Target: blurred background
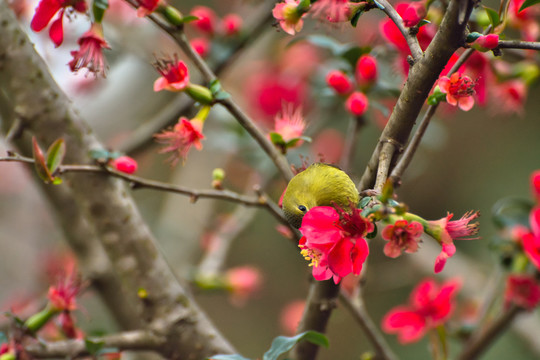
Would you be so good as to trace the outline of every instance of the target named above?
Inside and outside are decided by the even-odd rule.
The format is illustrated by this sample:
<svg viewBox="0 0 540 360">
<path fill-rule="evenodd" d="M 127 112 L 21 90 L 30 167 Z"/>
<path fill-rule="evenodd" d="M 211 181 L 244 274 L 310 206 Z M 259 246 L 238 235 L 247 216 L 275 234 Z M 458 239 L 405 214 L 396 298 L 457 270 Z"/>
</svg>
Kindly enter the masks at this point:
<svg viewBox="0 0 540 360">
<path fill-rule="evenodd" d="M 304 134 L 313 140 L 287 152 L 291 164 L 319 161 L 321 152 L 325 161 L 338 163 L 353 117 L 344 109 L 344 98 L 335 94 L 324 82 L 329 70 L 342 69 L 353 77 L 356 58 L 368 52 L 379 62 L 378 84 L 366 89 L 370 104 L 357 138 L 348 172 L 355 181 L 359 180 L 404 80 L 398 53 L 381 32 L 382 13 L 373 10 L 363 15 L 355 29 L 347 23 L 332 26 L 308 17 L 302 30 L 295 38 L 285 33 L 268 17 L 272 2 L 228 1 L 180 1 L 172 3 L 186 15 L 198 4 L 212 8 L 220 19 L 233 12 L 242 20 L 239 34 L 228 36 L 201 32 L 194 26 L 187 26 L 189 39 L 204 38 L 210 46 L 206 57 L 211 66 L 221 66 L 220 82 L 267 133 L 274 127 L 273 118 L 282 110 L 282 101 L 301 106 L 307 126 Z M 90 125 L 110 150 L 122 151 L 134 157 L 140 166 L 137 175 L 198 189 L 211 188 L 213 168 L 225 169 L 224 188 L 253 195 L 253 186 L 259 184 L 276 203 L 285 187 L 270 161 L 227 112 L 218 106 L 212 109 L 204 129 L 203 151 L 192 149 L 184 165 L 170 166 L 151 136 L 176 122 L 180 114 L 189 117 L 195 113 L 185 95 L 151 91 L 158 74 L 150 63 L 167 54 L 185 58 L 179 49 L 150 22 L 136 17 L 134 11 L 117 0 L 110 0 L 111 8 L 105 19 L 105 36 L 113 50 L 105 52 L 109 66 L 106 80 L 81 71 L 74 76 L 66 65 L 80 35 L 87 30 L 88 20 L 82 15 L 64 23 L 65 41 L 55 50 L 45 31 L 37 34 L 28 29 L 35 2 L 25 2 L 19 13 L 21 22 L 57 80 Z M 488 81 L 486 99 L 467 113 L 443 104 L 435 117 L 418 152 L 405 175 L 396 195 L 415 213 L 427 219 L 440 219 L 450 211 L 458 218 L 469 210 L 481 211 L 479 240 L 457 241 L 457 253 L 437 279 L 460 277 L 464 284 L 453 319 L 456 325 L 467 320 L 469 310 L 477 307 L 488 287 L 503 281 L 499 271 L 500 256 L 492 250 L 492 239 L 498 234 L 490 212 L 496 202 L 505 197 L 531 199 L 529 177 L 532 171 L 540 168 L 540 122 L 538 116 L 538 87 L 533 84 L 525 95 L 520 93 L 507 101 L 496 71 L 478 76 Z M 240 209 L 233 203 L 201 199 L 193 203 L 186 197 L 149 190 L 131 191 L 169 262 L 181 279 L 191 281 L 210 241 L 220 237 L 233 239 L 223 270 L 249 265 L 258 269 L 261 281 L 257 291 L 248 298 L 221 291 L 205 291 L 193 286 L 194 295 L 216 325 L 245 357 L 260 357 L 276 336 L 287 333 L 301 306 L 290 307 L 305 298 L 311 279 L 309 268 L 293 243 L 278 232 L 276 219 L 261 209 Z M 43 305 L 49 281 L 43 274 L 46 267 L 63 262 L 57 255 L 69 251 L 51 208 L 36 186 L 33 168 L 21 164 L 0 162 L 0 303 L 3 309 Z M 368 311 L 377 325 L 388 309 L 406 302 L 411 289 L 423 278 L 433 275 L 433 264 L 439 248 L 427 238 L 419 252 L 391 259 L 383 255 L 384 241 L 378 237 L 371 240 L 364 295 Z M 362 331 L 341 306 L 333 313 L 329 327 L 330 348 L 321 350 L 320 359 L 357 359 L 371 348 Z M 538 359 L 540 350 L 518 331 L 508 332 L 483 357 L 487 359 Z M 84 293 L 78 322 L 87 333 L 105 333 L 116 329 L 106 310 L 90 289 Z M 401 359 L 429 358 L 428 340 L 400 347 L 395 336 L 384 335 Z M 506 51 L 503 60 L 494 61 L 489 53 L 481 55 L 497 70 L 519 63 L 535 64 L 538 55 Z M 536 312 L 519 318 L 521 332 L 540 327 Z M 198 82 L 197 70 L 188 63 L 194 84 Z M 458 353 L 459 342 L 451 342 L 451 354 Z M 11 147 L 2 140 L 0 150 L 2 154 Z M 509 28 L 509 38 L 520 35 Z M 234 51 L 247 38 L 249 43 Z M 475 14 L 478 23 L 483 14 Z"/>
</svg>

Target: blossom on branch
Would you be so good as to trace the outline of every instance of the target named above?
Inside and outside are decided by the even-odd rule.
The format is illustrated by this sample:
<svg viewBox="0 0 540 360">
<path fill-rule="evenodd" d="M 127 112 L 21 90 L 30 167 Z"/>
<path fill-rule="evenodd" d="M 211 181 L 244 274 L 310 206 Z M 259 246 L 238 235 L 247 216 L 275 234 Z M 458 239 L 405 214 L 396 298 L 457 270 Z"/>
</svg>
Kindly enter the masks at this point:
<svg viewBox="0 0 540 360">
<path fill-rule="evenodd" d="M 457 73 L 453 73 L 449 79 L 446 75 L 439 78 L 438 85 L 441 92 L 446 94 L 446 100 L 450 105 L 457 106 L 464 111 L 470 110 L 474 105 L 474 100 L 473 96 L 475 92 L 474 88 L 476 84 L 470 77 Z"/>
<path fill-rule="evenodd" d="M 479 212 L 469 211 L 458 220 L 450 220 L 454 215 L 451 213 L 441 219 L 434 221 L 429 221 L 424 231 L 438 241 L 442 246 L 442 251 L 436 259 L 435 266 L 435 273 L 442 271 L 446 263 L 447 259 L 455 254 L 456 249 L 453 240 L 470 240 L 477 239 L 477 237 L 470 237 L 478 234 L 478 223 L 470 223 L 474 220 L 479 217 Z"/>
<path fill-rule="evenodd" d="M 426 16 L 427 12 L 426 5 L 425 1 L 415 1 L 408 4 L 404 11 L 401 15 L 403 20 L 403 24 L 407 27 L 411 27 L 415 26 Z"/>
<path fill-rule="evenodd" d="M 355 91 L 348 97 L 345 103 L 345 107 L 347 111 L 353 115 L 357 116 L 361 116 L 366 112 L 369 105 L 369 101 L 366 95 L 359 91 Z"/>
<path fill-rule="evenodd" d="M 49 35 L 56 47 L 60 46 L 63 41 L 63 23 L 62 25 L 63 17 L 65 12 L 74 12 L 85 13 L 87 10 L 87 5 L 85 0 L 41 0 L 37 7 L 31 22 L 31 29 L 36 32 L 43 30 L 49 23 L 56 13 L 60 13 L 53 22 L 49 30 Z"/>
<path fill-rule="evenodd" d="M 416 286 L 411 294 L 409 304 L 397 306 L 389 311 L 384 317 L 382 321 L 382 329 L 388 333 L 397 333 L 400 343 L 405 344 L 417 341 L 423 337 L 427 331 L 435 328 L 445 323 L 451 315 L 455 306 L 454 299 L 461 286 L 460 281 L 452 279 L 440 285 L 436 283 L 433 279 L 426 279 Z"/>
<path fill-rule="evenodd" d="M 294 104 L 290 103 L 288 104 L 283 104 L 282 112 L 275 117 L 274 129 L 275 130 L 269 133 L 269 137 L 272 142 L 284 152 L 285 152 L 290 148 L 298 147 L 303 144 L 305 138 L 303 135 L 306 125 L 302 113 L 302 108 L 298 106 L 295 110 Z"/>
<path fill-rule="evenodd" d="M 505 307 L 508 308 L 512 304 L 520 306 L 528 310 L 533 310 L 540 302 L 540 285 L 536 279 L 533 276 L 525 274 L 514 274 L 508 276 L 504 296 Z"/>
<path fill-rule="evenodd" d="M 382 230 L 381 235 L 384 240 L 388 241 L 383 250 L 385 255 L 392 258 L 395 258 L 401 255 L 402 250 L 408 253 L 412 253 L 418 251 L 418 244 L 420 240 L 420 237 L 423 232 L 423 228 L 422 224 L 416 221 L 409 222 L 403 219 L 402 220 L 398 220 L 393 224 L 389 224 Z"/>
<path fill-rule="evenodd" d="M 154 67 L 162 76 L 154 82 L 154 91 L 166 90 L 176 92 L 183 91 L 189 86 L 189 74 L 188 69 L 185 63 L 175 57 L 175 59 L 164 59 L 158 60 L 154 63 Z"/>
<path fill-rule="evenodd" d="M 361 56 L 358 60 L 356 64 L 356 68 L 355 75 L 357 81 L 359 85 L 368 85 L 372 83 L 377 79 L 378 69 L 377 61 L 372 55 L 367 54 Z"/>
<path fill-rule="evenodd" d="M 160 5 L 163 3 L 163 0 L 135 0 L 138 5 L 137 12 L 137 16 L 140 17 L 144 17 L 154 12 L 158 7 Z"/>
<path fill-rule="evenodd" d="M 348 0 L 318 0 L 317 2 L 313 3 L 310 12 L 314 17 L 317 17 L 324 21 L 327 21 L 333 23 L 344 22 L 348 21 L 351 13 L 350 5 Z"/>
<path fill-rule="evenodd" d="M 293 35 L 301 30 L 303 26 L 303 18 L 306 13 L 298 10 L 300 0 L 285 0 L 285 2 L 280 3 L 276 4 L 272 11 L 272 13 L 275 19 L 278 20 L 279 24 L 284 31 L 289 34 Z"/>
<path fill-rule="evenodd" d="M 332 207 L 324 206 L 311 208 L 302 219 L 302 225 L 299 229 L 303 236 L 300 242 L 301 253 L 306 259 L 311 261 L 310 266 L 313 266 L 312 274 L 316 280 L 326 280 L 332 278 L 337 285 L 343 277 L 351 273 L 359 276 L 363 264 L 370 252 L 364 236 L 373 231 L 374 227 L 372 222 L 361 216 L 361 210 L 355 208 L 349 213 L 342 209 L 337 210 Z"/>
<path fill-rule="evenodd" d="M 103 53 L 103 49 L 111 49 L 103 36 L 103 29 L 101 23 L 93 23 L 89 31 L 88 31 L 79 38 L 78 43 L 81 48 L 77 51 L 70 51 L 73 58 L 68 64 L 72 72 L 76 72 L 85 67 L 89 72 L 94 73 L 96 77 L 100 73 L 104 78 L 107 67 Z"/>
</svg>

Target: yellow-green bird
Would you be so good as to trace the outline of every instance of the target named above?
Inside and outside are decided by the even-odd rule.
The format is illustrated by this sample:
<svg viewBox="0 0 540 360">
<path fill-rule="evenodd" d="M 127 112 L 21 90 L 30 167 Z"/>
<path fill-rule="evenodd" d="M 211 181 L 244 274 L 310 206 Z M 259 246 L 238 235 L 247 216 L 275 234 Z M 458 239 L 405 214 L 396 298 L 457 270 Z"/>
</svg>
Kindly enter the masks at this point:
<svg viewBox="0 0 540 360">
<path fill-rule="evenodd" d="M 312 208 L 318 206 L 331 206 L 336 205 L 343 208 L 349 207 L 351 203 L 356 204 L 359 202 L 359 194 L 355 185 L 349 176 L 344 172 L 335 166 L 322 163 L 314 163 L 291 179 L 283 195 L 282 204 L 282 208 L 287 221 L 296 228 L 300 228 L 303 216 Z"/>
</svg>

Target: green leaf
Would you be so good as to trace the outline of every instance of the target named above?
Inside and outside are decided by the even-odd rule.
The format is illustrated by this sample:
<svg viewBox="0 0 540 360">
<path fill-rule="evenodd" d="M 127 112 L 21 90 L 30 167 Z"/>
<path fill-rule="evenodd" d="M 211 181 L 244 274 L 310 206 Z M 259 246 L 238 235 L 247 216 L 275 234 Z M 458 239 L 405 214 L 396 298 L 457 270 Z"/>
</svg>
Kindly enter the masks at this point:
<svg viewBox="0 0 540 360">
<path fill-rule="evenodd" d="M 45 183 L 49 183 L 53 181 L 53 178 L 47 166 L 46 161 L 44 155 L 35 138 L 36 137 L 32 137 L 33 148 L 33 152 L 34 164 L 38 175 Z"/>
<path fill-rule="evenodd" d="M 105 12 L 108 8 L 109 4 L 108 5 L 108 0 L 94 0 L 93 2 L 92 9 L 94 17 L 94 21 L 98 23 L 101 23 L 103 19 Z"/>
<path fill-rule="evenodd" d="M 263 360 L 277 360 L 279 356 L 287 352 L 295 346 L 299 342 L 304 340 L 320 346 L 328 347 L 329 343 L 325 335 L 315 331 L 307 331 L 292 337 L 279 336 L 274 339 L 270 348 L 263 356 Z"/>
<path fill-rule="evenodd" d="M 221 85 L 219 80 L 218 79 L 214 79 L 209 85 L 209 88 L 212 94 L 214 94 L 218 93 L 221 89 Z"/>
<path fill-rule="evenodd" d="M 192 15 L 188 15 L 183 17 L 182 18 L 182 23 L 187 23 L 200 19 L 197 17 Z"/>
<path fill-rule="evenodd" d="M 467 42 L 465 43 L 471 43 L 475 41 L 480 37 L 482 36 L 482 34 L 477 32 L 472 32 L 468 34 L 465 41 Z"/>
<path fill-rule="evenodd" d="M 360 17 L 364 12 L 365 9 L 363 8 L 361 8 L 353 15 L 350 21 L 351 25 L 354 27 L 356 27 Z"/>
<path fill-rule="evenodd" d="M 104 346 L 104 342 L 102 341 L 95 341 L 88 338 L 87 338 L 83 341 L 85 341 L 85 347 L 88 352 L 92 355 L 96 355 Z"/>
<path fill-rule="evenodd" d="M 59 185 L 63 183 L 62 179 L 59 177 L 54 177 L 52 183 L 54 185 Z"/>
<path fill-rule="evenodd" d="M 66 146 L 64 140 L 61 138 L 55 141 L 47 150 L 47 156 L 46 165 L 52 175 L 58 168 L 62 162 L 66 152 Z"/>
<path fill-rule="evenodd" d="M 318 47 L 329 50 L 333 55 L 338 56 L 344 52 L 349 46 L 341 43 L 330 37 L 322 35 L 310 35 L 305 38 L 305 40 Z"/>
<path fill-rule="evenodd" d="M 489 18 L 490 22 L 494 29 L 497 25 L 501 24 L 500 23 L 500 19 L 499 15 L 497 11 L 488 7 L 484 6 L 484 8 Z"/>
<path fill-rule="evenodd" d="M 270 132 L 270 138 L 271 142 L 275 145 L 281 146 L 285 146 L 286 144 L 281 134 L 274 132 Z"/>
<path fill-rule="evenodd" d="M 492 209 L 492 218 L 495 225 L 500 229 L 508 228 L 517 225 L 529 226 L 529 215 L 533 205 L 530 201 L 518 198 L 504 198 L 495 203 Z"/>
<path fill-rule="evenodd" d="M 520 6 L 519 12 L 520 12 L 529 7 L 537 4 L 540 3 L 540 0 L 525 0 L 521 7 Z"/>
<path fill-rule="evenodd" d="M 372 199 L 372 197 L 368 196 L 364 197 L 363 197 L 358 204 L 358 208 L 363 208 L 367 206 L 370 202 Z"/>
<path fill-rule="evenodd" d="M 206 360 L 250 360 L 252 359 L 246 358 L 238 354 L 234 354 L 232 355 L 215 355 L 209 358 L 206 358 Z"/>
<path fill-rule="evenodd" d="M 424 19 L 422 19 L 418 24 L 418 28 L 422 27 L 423 26 L 431 23 L 431 21 Z"/>
<path fill-rule="evenodd" d="M 428 105 L 437 105 L 438 103 L 446 101 L 446 94 L 439 91 L 435 91 L 433 94 L 428 97 L 427 101 Z"/>
<path fill-rule="evenodd" d="M 214 94 L 214 99 L 219 100 L 223 100 L 229 98 L 231 95 L 227 92 L 222 90 Z"/>
</svg>

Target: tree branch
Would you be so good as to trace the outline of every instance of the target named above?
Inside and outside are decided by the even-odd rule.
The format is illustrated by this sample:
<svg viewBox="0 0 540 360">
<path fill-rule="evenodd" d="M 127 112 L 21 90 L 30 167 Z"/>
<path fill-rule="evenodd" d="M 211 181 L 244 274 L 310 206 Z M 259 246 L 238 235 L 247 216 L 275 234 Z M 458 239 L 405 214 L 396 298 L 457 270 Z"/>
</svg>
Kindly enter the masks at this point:
<svg viewBox="0 0 540 360">
<path fill-rule="evenodd" d="M 184 288 L 180 285 L 157 246 L 156 242 L 122 183 L 104 174 L 74 174 L 66 174 L 65 186 L 69 187 L 73 197 L 85 220 L 94 231 L 110 259 L 126 297 L 137 305 L 132 316 L 146 323 L 160 323 L 160 328 L 166 329 L 167 343 L 160 348 L 160 353 L 168 359 L 203 358 L 218 353 L 234 353 L 234 349 L 212 324 Z M 67 163 L 88 164 L 93 161 L 88 155 L 92 149 L 104 148 L 73 108 L 69 100 L 58 87 L 48 72 L 47 68 L 19 26 L 5 0 L 0 0 L 0 22 L 2 29 L 0 40 L 0 57 L 2 64 L 0 75 L 0 89 L 5 94 L 16 117 L 22 119 L 23 129 L 21 136 L 12 140 L 22 148 L 28 148 L 33 134 L 40 142 L 49 144 L 60 137 L 64 138 L 68 150 L 65 159 Z M 136 289 L 145 289 L 147 296 L 139 299 Z M 6 128 L 11 126 L 10 119 L 2 119 Z"/>
<path fill-rule="evenodd" d="M 499 40 L 497 48 L 502 49 L 506 48 L 507 49 L 523 49 L 536 50 L 536 51 L 540 50 L 540 42 L 530 42 L 518 40 Z"/>
<path fill-rule="evenodd" d="M 100 337 L 90 337 L 89 340 L 95 343 L 102 343 L 104 348 L 115 348 L 119 351 L 130 350 L 144 351 L 142 350 L 151 350 L 155 351 L 166 344 L 167 340 L 165 336 L 156 334 L 155 332 L 146 330 L 139 330 L 108 335 Z M 33 356 L 37 358 L 56 358 L 60 357 L 67 358 L 71 358 L 86 355 L 91 355 L 88 351 L 85 341 L 87 339 L 75 339 L 52 342 L 43 342 L 26 346 L 25 350 Z"/>
</svg>

